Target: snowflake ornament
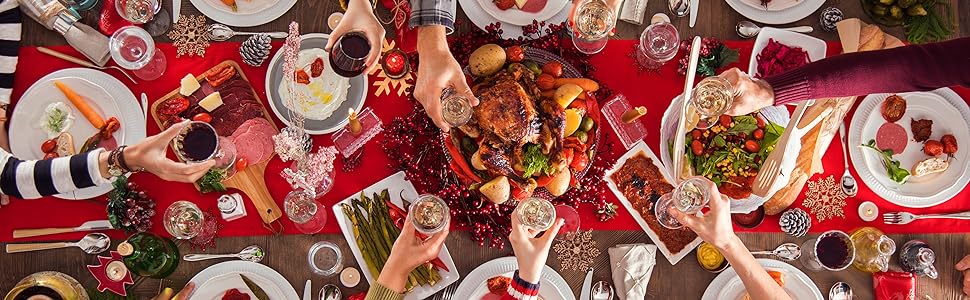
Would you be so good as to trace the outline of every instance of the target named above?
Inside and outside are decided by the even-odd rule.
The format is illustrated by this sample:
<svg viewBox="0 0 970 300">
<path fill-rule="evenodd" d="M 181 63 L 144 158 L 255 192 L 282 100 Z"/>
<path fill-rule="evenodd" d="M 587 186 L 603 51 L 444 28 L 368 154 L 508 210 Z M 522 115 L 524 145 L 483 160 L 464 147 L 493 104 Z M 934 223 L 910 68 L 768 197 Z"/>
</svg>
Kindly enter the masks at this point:
<svg viewBox="0 0 970 300">
<path fill-rule="evenodd" d="M 209 46 L 209 38 L 207 32 L 206 18 L 201 15 L 192 15 L 188 16 L 182 15 L 177 23 L 175 23 L 167 34 L 167 37 L 172 40 L 177 49 L 176 57 L 180 57 L 184 55 L 204 57 L 206 50 Z"/>
<path fill-rule="evenodd" d="M 845 218 L 844 211 L 847 196 L 836 182 L 833 175 L 831 175 L 823 179 L 810 181 L 807 184 L 808 189 L 806 193 L 806 197 L 803 201 L 803 206 L 809 209 L 819 222 L 836 217 Z"/>
<path fill-rule="evenodd" d="M 578 230 L 566 234 L 557 244 L 553 245 L 553 249 L 556 253 L 562 269 L 571 269 L 575 271 L 583 270 L 587 270 L 590 266 L 595 258 L 601 253 L 596 247 L 596 243 L 592 236 L 592 230 L 584 231 Z"/>
</svg>

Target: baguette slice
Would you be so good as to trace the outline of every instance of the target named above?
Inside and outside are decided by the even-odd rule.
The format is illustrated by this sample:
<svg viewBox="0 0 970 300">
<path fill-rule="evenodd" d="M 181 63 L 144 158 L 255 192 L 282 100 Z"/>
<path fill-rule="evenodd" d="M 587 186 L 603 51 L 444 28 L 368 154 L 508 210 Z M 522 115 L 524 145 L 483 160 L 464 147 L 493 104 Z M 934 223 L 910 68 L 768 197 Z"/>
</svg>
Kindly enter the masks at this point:
<svg viewBox="0 0 970 300">
<path fill-rule="evenodd" d="M 56 152 L 59 157 L 64 157 L 76 154 L 76 150 L 75 150 L 73 137 L 68 133 L 64 132 L 57 136 L 57 145 Z"/>
<path fill-rule="evenodd" d="M 945 159 L 937 157 L 932 157 L 921 161 L 917 163 L 913 166 L 912 171 L 913 176 L 922 176 L 941 172 L 945 171 L 949 167 L 948 163 Z"/>
</svg>

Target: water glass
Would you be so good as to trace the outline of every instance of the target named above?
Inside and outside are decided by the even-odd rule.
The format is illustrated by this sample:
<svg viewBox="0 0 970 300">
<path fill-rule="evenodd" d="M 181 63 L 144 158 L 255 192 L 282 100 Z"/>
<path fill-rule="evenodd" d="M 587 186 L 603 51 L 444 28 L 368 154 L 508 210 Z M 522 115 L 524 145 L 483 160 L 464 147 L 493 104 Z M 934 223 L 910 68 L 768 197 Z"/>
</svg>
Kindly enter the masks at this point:
<svg viewBox="0 0 970 300">
<path fill-rule="evenodd" d="M 519 203 L 514 212 L 519 219 L 521 224 L 536 231 L 544 231 L 549 229 L 555 222 L 557 216 L 555 207 L 550 201 L 542 198 L 531 197 Z"/>
<path fill-rule="evenodd" d="M 654 210 L 655 215 L 659 223 L 663 226 L 670 229 L 678 229 L 684 227 L 669 211 L 670 207 L 674 207 L 681 212 L 687 215 L 692 215 L 701 211 L 701 209 L 707 205 L 710 199 L 709 186 L 709 180 L 701 177 L 692 177 L 683 181 L 670 193 L 662 195 L 656 203 Z"/>
<path fill-rule="evenodd" d="M 609 34 L 614 28 L 616 21 L 616 15 L 614 10 L 602 0 L 581 0 L 574 9 L 571 23 L 572 40 L 575 47 L 581 52 L 585 54 L 595 54 L 601 51 L 607 45 Z"/>
<path fill-rule="evenodd" d="M 136 26 L 127 26 L 120 29 L 113 34 L 109 41 L 109 47 L 110 53 L 115 62 L 121 67 L 132 71 L 138 77 L 147 81 L 155 80 L 164 74 L 167 66 L 167 62 L 164 55 L 160 50 L 156 48 L 154 41 L 148 32 L 141 28 Z"/>
<path fill-rule="evenodd" d="M 470 103 L 470 100 L 461 94 L 457 93 L 454 89 L 448 88 L 443 91 L 441 101 L 441 111 L 443 119 L 449 124 L 454 127 L 461 126 L 470 121 L 473 109 Z"/>
<path fill-rule="evenodd" d="M 427 235 L 434 234 L 443 230 L 449 226 L 450 222 L 450 210 L 447 204 L 439 197 L 429 194 L 425 194 L 418 197 L 416 201 L 410 205 L 408 214 L 413 225 L 417 231 Z"/>
<path fill-rule="evenodd" d="M 640 66 L 644 68 L 653 70 L 658 69 L 675 57 L 679 49 L 679 34 L 675 26 L 667 22 L 659 22 L 650 25 L 641 33 L 639 43 L 636 49 L 636 59 Z"/>
<path fill-rule="evenodd" d="M 175 202 L 169 206 L 166 210 L 163 218 L 165 230 L 177 239 L 191 239 L 198 235 L 203 230 L 204 217 L 203 213 L 198 206 L 193 203 L 188 201 L 181 200 Z"/>
<path fill-rule="evenodd" d="M 366 68 L 366 59 L 372 47 L 363 32 L 355 31 L 344 34 L 334 45 L 330 53 L 330 62 L 333 67 L 334 72 L 341 76 L 349 78 L 355 77 L 361 74 Z"/>
<path fill-rule="evenodd" d="M 823 233 L 816 238 L 804 242 L 801 247 L 803 254 L 799 259 L 805 268 L 815 271 L 841 271 L 846 269 L 853 262 L 855 255 L 855 247 L 849 235 L 844 232 L 837 230 L 831 230 Z"/>
<path fill-rule="evenodd" d="M 150 21 L 154 18 L 155 14 L 159 12 L 161 6 L 158 0 L 115 0 L 115 8 L 118 14 L 124 19 L 134 24 L 144 24 Z"/>
<path fill-rule="evenodd" d="M 290 192 L 284 199 L 284 209 L 288 217 L 299 231 L 306 234 L 315 234 L 322 230 L 326 223 L 327 219 L 327 212 L 323 205 L 315 200 L 315 194 L 299 189 Z"/>
<path fill-rule="evenodd" d="M 313 273 L 324 276 L 332 276 L 341 270 L 343 266 L 343 259 L 341 250 L 334 243 L 326 241 L 321 241 L 311 246 L 308 252 L 307 260 L 310 268 Z"/>
</svg>

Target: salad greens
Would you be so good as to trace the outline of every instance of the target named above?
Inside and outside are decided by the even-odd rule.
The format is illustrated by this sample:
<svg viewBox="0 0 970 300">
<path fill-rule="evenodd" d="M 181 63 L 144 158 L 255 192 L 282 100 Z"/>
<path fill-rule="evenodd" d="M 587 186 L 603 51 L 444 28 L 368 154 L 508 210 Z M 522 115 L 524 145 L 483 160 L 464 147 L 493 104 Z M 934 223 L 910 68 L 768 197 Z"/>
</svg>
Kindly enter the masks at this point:
<svg viewBox="0 0 970 300">
<path fill-rule="evenodd" d="M 751 177 L 756 175 L 763 162 L 774 147 L 784 131 L 784 127 L 769 121 L 765 122 L 763 132 L 764 136 L 759 140 L 751 138 L 754 132 L 759 129 L 757 117 L 751 115 L 733 116 L 733 126 L 727 128 L 717 125 L 704 131 L 707 135 L 699 139 L 703 146 L 704 154 L 696 155 L 692 148 L 694 137 L 689 131 L 685 140 L 686 154 L 695 174 L 706 177 L 719 186 L 725 182 L 731 182 L 731 177 Z M 751 151 L 744 146 L 747 141 L 753 141 L 758 144 L 757 151 Z"/>
<path fill-rule="evenodd" d="M 523 175 L 524 178 L 528 178 L 537 173 L 552 174 L 555 170 L 549 164 L 549 159 L 546 155 L 542 153 L 540 146 L 535 144 L 526 144 L 525 149 L 523 163 L 524 170 Z"/>
<path fill-rule="evenodd" d="M 226 189 L 222 182 L 226 177 L 226 172 L 224 171 L 210 169 L 207 173 L 200 178 L 196 183 L 198 184 L 200 192 L 202 193 L 217 192 L 215 191 L 221 192 L 226 191 Z"/>
<path fill-rule="evenodd" d="M 872 149 L 879 153 L 887 170 L 888 176 L 895 182 L 902 184 L 906 182 L 910 175 L 910 172 L 906 169 L 900 167 L 900 162 L 892 158 L 893 154 L 893 151 L 888 149 L 884 150 L 877 148 L 875 140 L 873 139 L 866 144 L 861 145 L 860 147 Z"/>
</svg>

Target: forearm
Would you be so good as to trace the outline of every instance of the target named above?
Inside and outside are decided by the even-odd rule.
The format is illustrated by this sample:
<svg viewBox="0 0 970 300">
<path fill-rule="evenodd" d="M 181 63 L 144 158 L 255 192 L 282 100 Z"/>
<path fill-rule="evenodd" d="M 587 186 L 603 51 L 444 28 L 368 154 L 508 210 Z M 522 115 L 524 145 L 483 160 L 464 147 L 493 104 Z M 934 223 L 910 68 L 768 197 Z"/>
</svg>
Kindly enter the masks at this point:
<svg viewBox="0 0 970 300">
<path fill-rule="evenodd" d="M 514 274 L 509 286 L 506 291 L 506 295 L 503 295 L 502 300 L 527 300 L 538 299 L 538 293 L 540 285 L 538 277 L 534 280 L 527 280 L 521 276 L 522 274 L 520 269 Z"/>
<path fill-rule="evenodd" d="M 445 52 L 449 51 L 446 35 L 447 35 L 447 30 L 444 26 L 438 25 L 421 26 L 417 30 L 417 48 L 419 55 L 424 54 L 431 54 Z"/>
<path fill-rule="evenodd" d="M 920 45 L 913 45 L 891 49 L 843 54 L 808 64 L 785 73 L 765 78 L 775 92 L 775 104 L 781 104 L 809 99 L 854 96 L 876 93 L 890 93 L 933 90 L 938 88 L 956 85 L 970 86 L 970 50 L 970 38 L 961 38 L 943 42 Z"/>
<path fill-rule="evenodd" d="M 755 259 L 740 240 L 735 235 L 731 241 L 720 249 L 725 257 L 740 277 L 746 290 L 750 295 L 752 299 L 791 299 L 784 289 L 775 282 L 767 272 Z"/>
<path fill-rule="evenodd" d="M 372 2 L 369 0 L 349 0 L 348 3 L 348 10 L 353 9 L 363 9 L 368 11 L 372 11 L 373 9 Z"/>
<path fill-rule="evenodd" d="M 24 161 L 16 158 L 6 151 L 0 152 L 0 165 L 2 169 L 0 176 L 0 193 L 23 199 L 30 199 L 73 191 L 79 189 L 109 183 L 106 168 L 107 153 L 100 149 L 93 151 L 67 157 L 41 160 L 32 160 Z"/>
</svg>

